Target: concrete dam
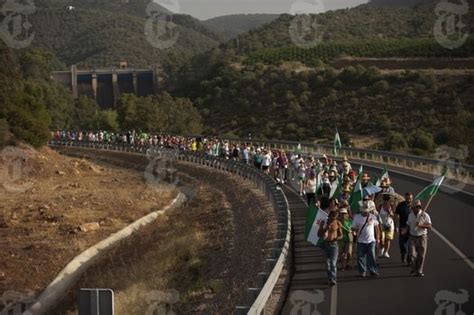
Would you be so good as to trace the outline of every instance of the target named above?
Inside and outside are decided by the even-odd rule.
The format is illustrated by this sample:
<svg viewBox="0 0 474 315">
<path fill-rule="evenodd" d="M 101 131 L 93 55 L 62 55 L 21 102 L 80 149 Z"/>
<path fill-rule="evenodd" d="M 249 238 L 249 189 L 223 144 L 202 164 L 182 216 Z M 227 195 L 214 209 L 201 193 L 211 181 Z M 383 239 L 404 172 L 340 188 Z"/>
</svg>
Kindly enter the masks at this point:
<svg viewBox="0 0 474 315">
<path fill-rule="evenodd" d="M 102 109 L 114 108 L 121 95 L 126 94 L 134 94 L 138 96 L 146 96 L 151 95 L 157 92 L 159 83 L 158 72 L 156 69 L 110 69 L 78 70 L 74 64 L 69 71 L 58 71 L 52 72 L 52 79 L 68 87 L 75 99 L 82 95 L 87 96 L 95 100 Z"/>
</svg>

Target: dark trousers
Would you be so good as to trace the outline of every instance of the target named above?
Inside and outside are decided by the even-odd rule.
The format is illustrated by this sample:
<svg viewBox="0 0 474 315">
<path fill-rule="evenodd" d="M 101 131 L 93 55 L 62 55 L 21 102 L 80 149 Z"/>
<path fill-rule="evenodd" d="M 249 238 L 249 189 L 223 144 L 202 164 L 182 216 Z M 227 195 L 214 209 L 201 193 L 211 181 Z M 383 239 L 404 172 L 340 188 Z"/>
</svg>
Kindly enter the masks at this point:
<svg viewBox="0 0 474 315">
<path fill-rule="evenodd" d="M 306 193 L 307 200 L 308 204 L 308 206 L 312 204 L 314 205 L 316 202 L 316 198 L 315 193 Z"/>
<path fill-rule="evenodd" d="M 403 255 L 407 255 L 408 251 L 408 245 L 409 237 L 409 233 L 406 233 L 404 236 L 402 233 L 402 228 L 400 228 L 399 231 L 399 240 L 400 254 Z"/>
</svg>

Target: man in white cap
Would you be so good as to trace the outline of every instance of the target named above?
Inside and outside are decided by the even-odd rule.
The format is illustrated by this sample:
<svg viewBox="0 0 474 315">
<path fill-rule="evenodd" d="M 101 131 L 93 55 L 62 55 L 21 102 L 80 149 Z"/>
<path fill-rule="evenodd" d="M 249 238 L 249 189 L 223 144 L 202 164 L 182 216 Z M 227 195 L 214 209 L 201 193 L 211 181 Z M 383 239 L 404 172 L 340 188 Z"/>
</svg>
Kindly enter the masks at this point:
<svg viewBox="0 0 474 315">
<path fill-rule="evenodd" d="M 357 233 L 355 240 L 357 243 L 357 260 L 359 272 L 362 277 L 366 277 L 368 270 L 372 276 L 379 276 L 378 267 L 376 261 L 376 246 L 380 241 L 379 221 L 375 215 L 371 214 L 375 209 L 372 203 L 366 202 L 361 206 L 361 212 L 354 217 L 352 225 L 352 230 Z"/>
</svg>

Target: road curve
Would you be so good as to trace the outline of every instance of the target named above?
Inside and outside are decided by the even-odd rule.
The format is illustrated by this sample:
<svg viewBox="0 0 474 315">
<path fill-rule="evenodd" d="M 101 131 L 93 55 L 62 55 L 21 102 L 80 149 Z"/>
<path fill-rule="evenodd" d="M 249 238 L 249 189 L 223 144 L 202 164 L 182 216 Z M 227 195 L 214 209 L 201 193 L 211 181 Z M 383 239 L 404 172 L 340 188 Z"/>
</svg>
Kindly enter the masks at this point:
<svg viewBox="0 0 474 315">
<path fill-rule="evenodd" d="M 327 279 L 324 271 L 325 263 L 320 250 L 316 248 L 311 249 L 312 244 L 302 241 L 301 228 L 295 226 L 295 237 L 294 241 L 296 258 L 298 253 L 303 250 L 312 252 L 313 260 L 302 268 L 296 259 L 295 274 L 290 284 L 289 298 L 296 289 L 309 291 L 322 289 L 325 299 L 320 303 L 314 303 L 312 310 L 316 310 L 322 314 L 334 315 L 365 314 L 414 314 L 419 315 L 434 314 L 439 307 L 435 300 L 436 294 L 443 295 L 443 290 L 459 294 L 461 289 L 467 291 L 470 296 L 468 302 L 462 305 L 462 310 L 467 314 L 474 314 L 474 270 L 446 241 L 433 231 L 429 233 L 428 249 L 425 266 L 425 278 L 409 277 L 409 269 L 400 263 L 397 234 L 390 250 L 391 258 L 379 259 L 381 276 L 377 278 L 361 279 L 355 269 L 338 273 L 338 285 L 331 290 L 327 284 Z M 435 229 L 466 256 L 468 261 L 474 262 L 474 196 L 460 192 L 448 193 L 441 190 L 433 201 L 429 211 Z M 409 190 L 416 194 L 433 179 L 424 180 L 392 172 L 390 174 L 395 190 L 401 194 Z M 302 208 L 304 204 L 302 199 L 297 203 L 294 192 L 284 191 L 289 195 L 293 194 L 290 210 L 300 220 Z M 299 306 L 288 299 L 282 314 L 297 314 Z M 371 175 L 380 174 L 380 169 L 363 165 L 365 169 Z M 301 272 L 301 268 L 307 270 L 306 274 Z M 437 314 L 450 314 L 445 311 Z M 355 266 L 354 259 L 351 264 Z"/>
</svg>

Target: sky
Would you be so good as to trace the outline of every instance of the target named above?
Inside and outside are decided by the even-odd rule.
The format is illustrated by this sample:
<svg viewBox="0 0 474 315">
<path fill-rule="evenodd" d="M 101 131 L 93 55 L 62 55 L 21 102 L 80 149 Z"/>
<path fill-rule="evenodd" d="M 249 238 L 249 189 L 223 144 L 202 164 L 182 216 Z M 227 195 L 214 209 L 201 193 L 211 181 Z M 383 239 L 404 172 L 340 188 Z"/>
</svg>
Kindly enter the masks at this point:
<svg viewBox="0 0 474 315">
<path fill-rule="evenodd" d="M 302 2 L 306 2 L 305 6 L 312 5 L 318 11 L 322 11 L 353 7 L 368 2 L 368 0 L 177 0 L 179 4 L 180 9 L 179 13 L 183 13 L 191 15 L 199 19 L 204 20 L 218 16 L 243 13 L 270 13 L 275 14 L 290 13 L 292 7 L 301 7 Z M 157 0 L 159 3 L 166 0 Z"/>
</svg>

